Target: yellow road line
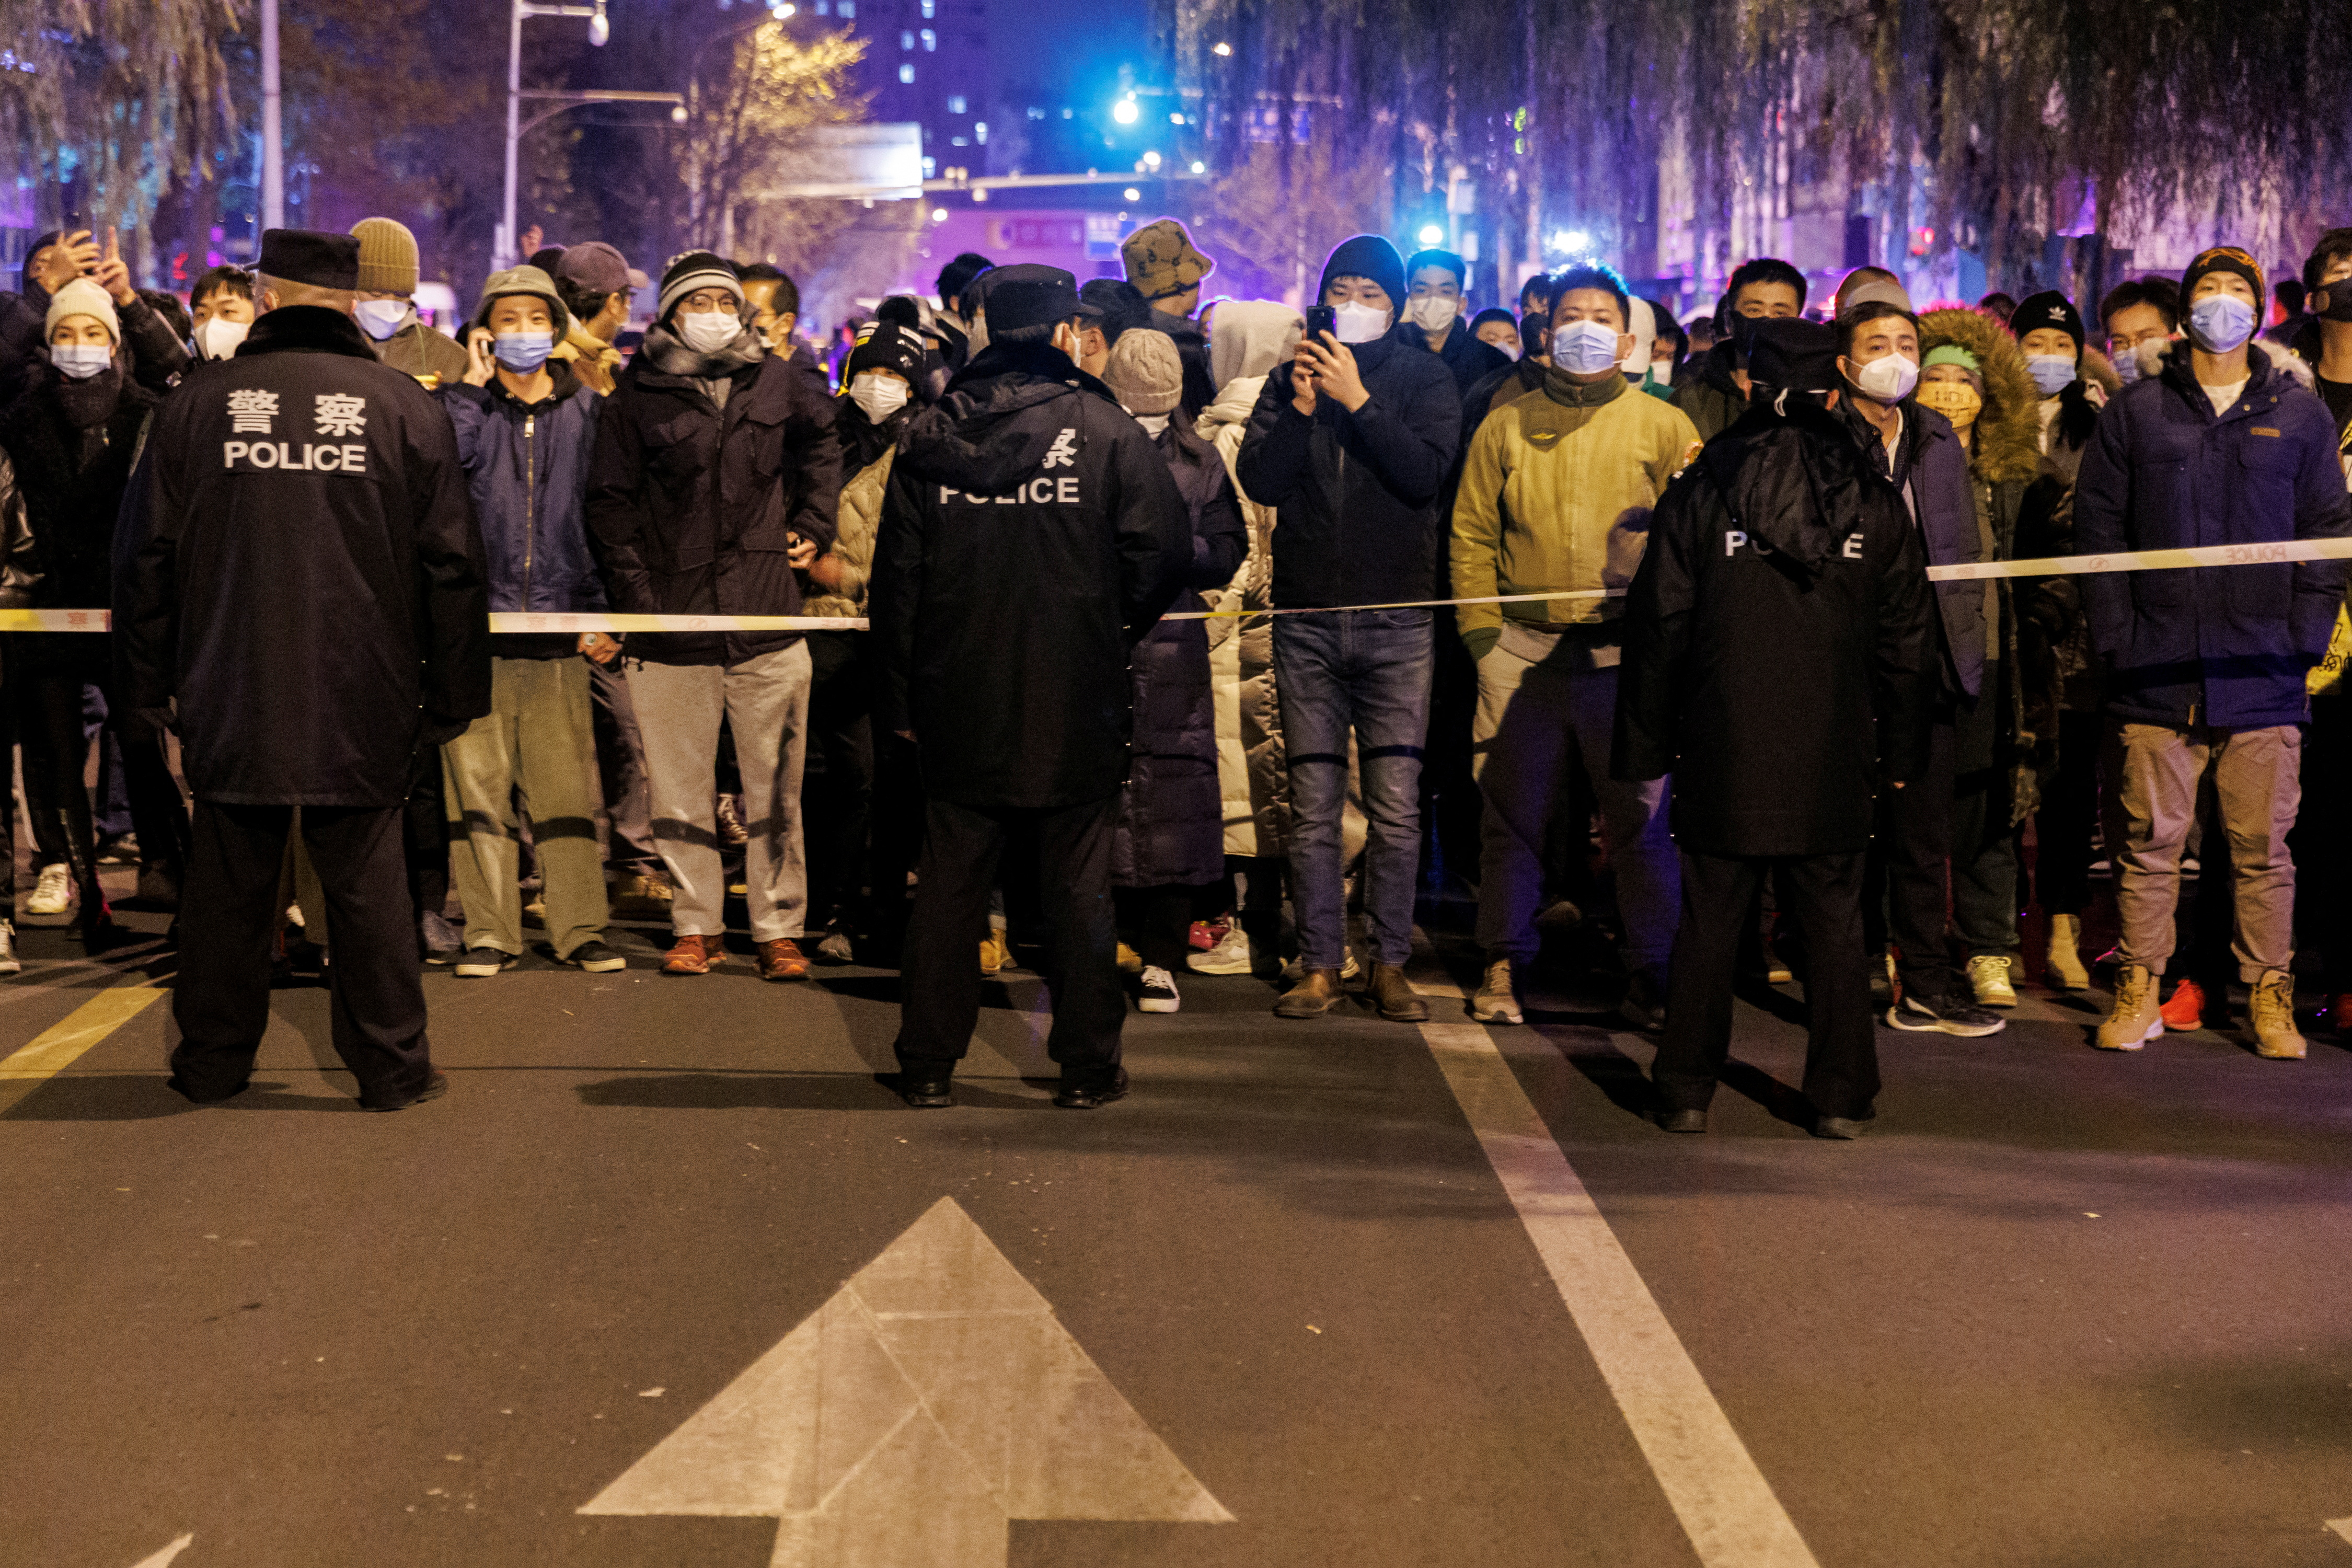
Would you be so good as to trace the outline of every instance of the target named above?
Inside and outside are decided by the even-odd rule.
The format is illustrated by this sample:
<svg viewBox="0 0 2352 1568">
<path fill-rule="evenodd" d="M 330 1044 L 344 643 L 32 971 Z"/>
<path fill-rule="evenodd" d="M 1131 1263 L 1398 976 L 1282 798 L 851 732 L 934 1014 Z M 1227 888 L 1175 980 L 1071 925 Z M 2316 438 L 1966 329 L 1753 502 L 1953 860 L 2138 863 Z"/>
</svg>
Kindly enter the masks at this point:
<svg viewBox="0 0 2352 1568">
<path fill-rule="evenodd" d="M 6 1114 L 38 1088 L 166 994 L 163 988 L 146 984 L 109 988 L 97 994 L 63 1019 L 0 1062 L 0 1115 Z"/>
</svg>

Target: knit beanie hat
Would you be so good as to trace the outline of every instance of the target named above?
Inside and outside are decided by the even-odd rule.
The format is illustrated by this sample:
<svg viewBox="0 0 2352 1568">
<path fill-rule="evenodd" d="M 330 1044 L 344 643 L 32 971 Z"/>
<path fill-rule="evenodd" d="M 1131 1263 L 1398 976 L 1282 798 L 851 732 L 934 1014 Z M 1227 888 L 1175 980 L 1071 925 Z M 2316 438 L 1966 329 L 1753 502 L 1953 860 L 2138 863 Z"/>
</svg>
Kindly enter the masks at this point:
<svg viewBox="0 0 2352 1568">
<path fill-rule="evenodd" d="M 701 289 L 720 288 L 735 297 L 740 310 L 743 301 L 741 284 L 732 265 L 711 252 L 699 250 L 684 253 L 671 259 L 663 274 L 656 315 L 657 321 L 667 321 L 678 302 Z"/>
<path fill-rule="evenodd" d="M 488 329 L 491 308 L 499 297 L 521 294 L 541 298 L 550 306 L 554 334 L 560 342 L 570 330 L 570 317 L 551 278 L 541 268 L 525 265 L 493 274 L 486 282 L 470 327 Z"/>
<path fill-rule="evenodd" d="M 2180 298 L 2184 313 L 2192 297 L 2196 286 L 2204 275 L 2215 272 L 2232 272 L 2243 278 L 2251 287 L 2258 311 L 2263 308 L 2269 299 L 2262 268 L 2257 261 L 2244 250 L 2231 247 L 2216 247 L 2206 250 L 2194 258 L 2181 279 Z"/>
<path fill-rule="evenodd" d="M 420 255 L 415 237 L 407 227 L 395 220 L 379 216 L 363 219 L 349 232 L 360 240 L 360 258 L 357 290 L 413 297 L 419 282 Z"/>
<path fill-rule="evenodd" d="M 1120 244 L 1126 279 L 1149 300 L 1156 300 L 1186 292 L 1215 270 L 1216 264 L 1195 247 L 1183 224 L 1171 217 L 1164 217 L 1138 228 Z"/>
<path fill-rule="evenodd" d="M 2074 341 L 2077 356 L 2082 353 L 2085 340 L 2084 325 L 2078 310 L 2063 294 L 2055 290 L 2044 290 L 2022 300 L 2009 321 L 2011 332 L 2021 341 L 2030 332 L 2037 330 L 2054 329 L 2065 331 Z"/>
<path fill-rule="evenodd" d="M 44 342 L 52 337 L 60 322 L 72 316 L 89 316 L 104 324 L 113 342 L 119 346 L 122 340 L 121 325 L 115 304 L 105 289 L 88 278 L 78 277 L 68 281 L 53 296 L 44 323 Z"/>
<path fill-rule="evenodd" d="M 894 371 L 919 393 L 922 387 L 926 344 L 919 332 L 896 321 L 877 320 L 866 324 L 858 333 L 842 375 L 845 384 L 866 371 Z"/>
<path fill-rule="evenodd" d="M 1175 408 L 1181 400 L 1183 375 L 1181 362 L 1172 338 L 1156 330 L 1134 330 L 1122 334 L 1111 349 L 1102 379 L 1129 413 L 1138 416 L 1162 415 Z"/>
<path fill-rule="evenodd" d="M 1394 245 L 1381 236 L 1360 234 L 1342 242 L 1330 253 L 1321 274 L 1315 302 L 1323 301 L 1335 277 L 1358 276 L 1370 279 L 1381 286 L 1398 310 L 1402 310 L 1407 297 L 1403 262 Z"/>
</svg>

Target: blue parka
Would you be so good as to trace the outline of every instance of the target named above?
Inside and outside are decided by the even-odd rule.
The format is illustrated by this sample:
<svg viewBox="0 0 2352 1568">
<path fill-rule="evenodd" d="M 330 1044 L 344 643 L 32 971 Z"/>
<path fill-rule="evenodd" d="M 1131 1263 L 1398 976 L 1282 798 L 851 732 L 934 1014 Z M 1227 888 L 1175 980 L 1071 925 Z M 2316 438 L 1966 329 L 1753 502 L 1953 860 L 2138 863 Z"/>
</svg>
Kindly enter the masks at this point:
<svg viewBox="0 0 2352 1568">
<path fill-rule="evenodd" d="M 555 387 L 546 401 L 524 405 L 497 380 L 479 387 L 458 384 L 442 390 L 481 528 L 492 612 L 587 613 L 607 608 L 605 594 L 588 544 L 583 509 L 601 400 L 561 361 L 549 361 Z"/>
<path fill-rule="evenodd" d="M 2082 459 L 2074 499 L 2077 554 L 2337 538 L 2352 534 L 2352 515 L 2333 421 L 2320 399 L 2272 363 L 2273 351 L 2258 344 L 2250 351 L 2250 378 L 2236 404 L 2220 416 L 2193 374 L 2185 343 L 2169 354 L 2161 374 L 2129 386 L 2102 412 Z M 2095 646 L 2111 664 L 2107 709 L 2126 721 L 2234 729 L 2296 724 L 2306 718 L 2305 672 L 2324 654 L 2345 587 L 2345 563 L 2324 561 L 2085 575 L 2084 597 Z"/>
</svg>

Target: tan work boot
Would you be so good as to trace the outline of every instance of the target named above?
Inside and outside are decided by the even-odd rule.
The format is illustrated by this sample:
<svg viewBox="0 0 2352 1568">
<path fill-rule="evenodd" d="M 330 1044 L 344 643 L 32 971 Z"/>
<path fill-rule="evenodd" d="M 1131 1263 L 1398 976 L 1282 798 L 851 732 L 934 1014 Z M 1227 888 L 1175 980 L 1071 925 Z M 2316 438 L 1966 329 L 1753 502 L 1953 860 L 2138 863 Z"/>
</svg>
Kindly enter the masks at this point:
<svg viewBox="0 0 2352 1568">
<path fill-rule="evenodd" d="M 2097 1028 L 2094 1043 L 2101 1049 L 2136 1051 L 2165 1032 L 2158 997 L 2157 977 L 2144 965 L 2129 964 L 2118 971 L 2113 1009 Z"/>
<path fill-rule="evenodd" d="M 2081 924 L 2079 915 L 2053 914 L 2049 919 L 2048 943 L 2045 955 L 2047 979 L 2053 988 L 2061 990 L 2084 990 L 2090 986 L 2090 975 L 2080 956 Z"/>
<path fill-rule="evenodd" d="M 2305 1059 L 2307 1045 L 2297 1027 L 2294 1011 L 2294 985 L 2292 973 L 2285 970 L 2272 970 L 2265 973 L 2252 986 L 2250 1010 L 2258 1055 L 2268 1059 Z"/>
<path fill-rule="evenodd" d="M 2011 977 L 2012 959 L 2007 955 L 1979 954 L 1968 960 L 1967 973 L 1977 1005 L 1989 1008 L 2017 1006 L 2018 998 Z"/>
<path fill-rule="evenodd" d="M 1429 1017 L 1427 1003 L 1407 983 L 1402 966 L 1374 963 L 1367 993 L 1384 1019 L 1403 1022 L 1423 1022 Z"/>
<path fill-rule="evenodd" d="M 1279 997 L 1274 1011 L 1277 1016 L 1288 1018 L 1308 1018 L 1321 1016 L 1339 1005 L 1343 996 L 1338 970 L 1318 968 L 1307 970 L 1298 984 Z"/>
<path fill-rule="evenodd" d="M 1496 959 L 1486 966 L 1483 980 L 1471 1003 L 1470 1016 L 1477 1023 L 1524 1024 L 1524 1016 L 1517 994 L 1513 962 L 1507 957 Z"/>
</svg>

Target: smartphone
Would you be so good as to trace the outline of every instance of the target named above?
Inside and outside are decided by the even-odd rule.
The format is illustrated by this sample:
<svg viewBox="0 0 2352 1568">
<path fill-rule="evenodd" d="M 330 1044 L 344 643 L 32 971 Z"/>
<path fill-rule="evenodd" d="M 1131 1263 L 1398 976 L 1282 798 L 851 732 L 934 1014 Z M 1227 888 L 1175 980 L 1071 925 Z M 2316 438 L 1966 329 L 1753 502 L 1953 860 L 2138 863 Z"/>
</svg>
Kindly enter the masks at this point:
<svg viewBox="0 0 2352 1568">
<path fill-rule="evenodd" d="M 1336 338 L 1336 308 L 1320 304 L 1308 307 L 1305 312 L 1305 330 L 1308 341 L 1319 342 L 1321 334 L 1328 332 Z"/>
</svg>

